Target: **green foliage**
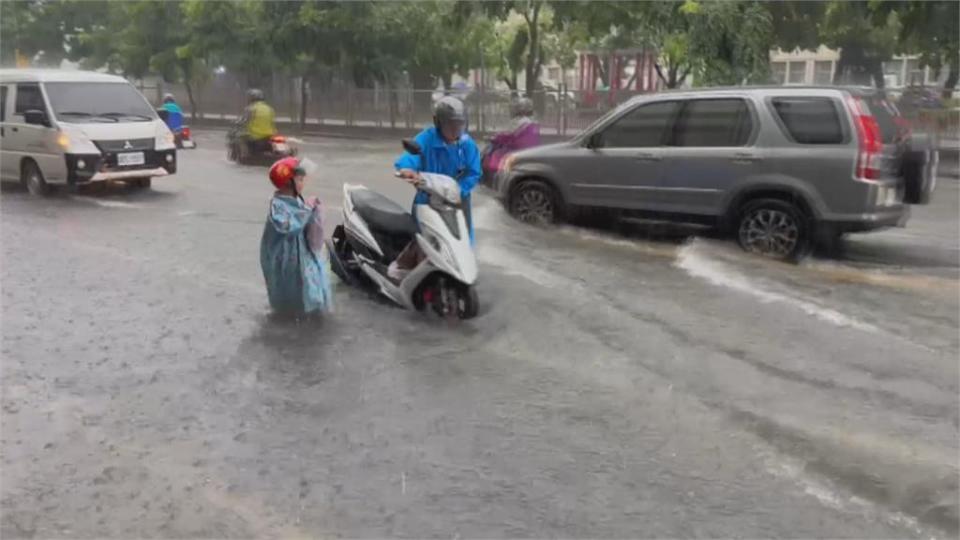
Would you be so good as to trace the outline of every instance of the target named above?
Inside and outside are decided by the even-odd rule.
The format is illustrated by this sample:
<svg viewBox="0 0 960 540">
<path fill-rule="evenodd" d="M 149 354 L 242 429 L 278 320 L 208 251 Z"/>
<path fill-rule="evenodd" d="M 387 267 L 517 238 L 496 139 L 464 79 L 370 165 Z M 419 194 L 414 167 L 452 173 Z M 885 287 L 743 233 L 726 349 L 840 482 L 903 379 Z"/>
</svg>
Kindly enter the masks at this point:
<svg viewBox="0 0 960 540">
<path fill-rule="evenodd" d="M 668 88 L 681 85 L 692 76 L 701 84 L 738 84 L 765 80 L 768 75 L 768 49 L 816 48 L 820 43 L 841 50 L 840 79 L 860 82 L 872 78 L 882 85 L 881 63 L 895 53 L 919 52 L 923 63 L 939 69 L 947 66 L 955 79 L 960 48 L 957 22 L 960 17 L 960 1 L 870 0 L 820 2 L 733 0 L 636 1 L 548 0 L 450 0 L 339 2 L 320 0 L 184 0 L 124 2 L 97 0 L 21 0 L 0 2 L 0 56 L 6 65 L 15 62 L 14 50 L 42 65 L 57 65 L 65 58 L 80 62 L 86 68 L 105 68 L 132 76 L 160 74 L 165 80 L 201 84 L 218 65 L 242 76 L 249 85 L 262 85 L 277 72 L 300 77 L 336 72 L 360 85 L 411 82 L 418 87 L 431 86 L 483 64 L 515 90 L 521 73 L 525 74 L 527 93 L 535 90 L 543 64 L 553 59 L 566 69 L 574 66 L 578 51 L 650 48 L 659 52 L 658 73 Z"/>
</svg>

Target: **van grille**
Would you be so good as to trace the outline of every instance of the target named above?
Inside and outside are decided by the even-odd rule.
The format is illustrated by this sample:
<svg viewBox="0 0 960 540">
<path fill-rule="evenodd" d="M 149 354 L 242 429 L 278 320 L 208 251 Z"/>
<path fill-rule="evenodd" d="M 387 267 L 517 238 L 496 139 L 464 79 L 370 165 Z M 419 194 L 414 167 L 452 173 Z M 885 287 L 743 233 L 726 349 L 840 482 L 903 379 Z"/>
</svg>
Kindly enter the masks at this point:
<svg viewBox="0 0 960 540">
<path fill-rule="evenodd" d="M 94 142 L 101 152 L 106 153 L 152 150 L 154 149 L 154 138 L 145 138 L 141 139 L 100 140 Z"/>
</svg>

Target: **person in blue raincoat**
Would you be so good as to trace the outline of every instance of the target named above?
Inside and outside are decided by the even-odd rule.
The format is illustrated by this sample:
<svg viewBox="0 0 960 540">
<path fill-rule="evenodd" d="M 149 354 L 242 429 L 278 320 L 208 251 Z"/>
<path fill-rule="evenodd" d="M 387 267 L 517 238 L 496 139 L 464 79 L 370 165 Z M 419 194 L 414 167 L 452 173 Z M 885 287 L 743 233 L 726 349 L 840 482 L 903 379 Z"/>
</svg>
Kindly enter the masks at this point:
<svg viewBox="0 0 960 540">
<path fill-rule="evenodd" d="M 418 171 L 443 174 L 458 180 L 461 188 L 461 200 L 469 231 L 471 243 L 475 243 L 475 239 L 471 207 L 471 193 L 481 178 L 482 174 L 479 148 L 472 138 L 464 132 L 466 117 L 463 101 L 451 96 L 445 96 L 437 101 L 434 107 L 434 125 L 426 128 L 415 137 L 415 142 L 421 147 L 422 157 L 405 152 L 395 162 L 395 167 L 402 177 L 412 182 L 416 181 Z M 428 204 L 428 197 L 425 192 L 418 191 L 413 204 Z"/>
<path fill-rule="evenodd" d="M 296 316 L 327 311 L 332 307 L 332 297 L 327 270 L 319 250 L 310 246 L 322 246 L 321 206 L 315 197 L 304 200 L 301 195 L 305 181 L 305 172 L 298 159 L 290 157 L 279 160 L 270 168 L 269 177 L 277 189 L 271 201 L 269 213 L 264 227 L 260 250 L 260 260 L 271 307 L 278 313 Z"/>
<path fill-rule="evenodd" d="M 183 127 L 183 113 L 172 94 L 168 93 L 164 95 L 162 109 L 168 112 L 167 113 L 166 123 L 171 132 L 175 133 Z"/>
</svg>

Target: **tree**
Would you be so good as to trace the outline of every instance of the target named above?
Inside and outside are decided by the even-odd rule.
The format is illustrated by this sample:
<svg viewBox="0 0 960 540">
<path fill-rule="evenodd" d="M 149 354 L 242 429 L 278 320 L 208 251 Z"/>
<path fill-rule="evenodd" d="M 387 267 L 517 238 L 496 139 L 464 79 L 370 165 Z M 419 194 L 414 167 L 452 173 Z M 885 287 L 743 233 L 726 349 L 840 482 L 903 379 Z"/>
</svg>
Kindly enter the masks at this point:
<svg viewBox="0 0 960 540">
<path fill-rule="evenodd" d="M 871 80 L 877 88 L 884 88 L 882 62 L 889 60 L 894 53 L 899 27 L 897 12 L 891 12 L 885 17 L 872 17 L 867 2 L 861 1 L 852 2 L 835 1 L 826 4 L 820 28 L 820 37 L 825 45 L 840 50 L 840 57 L 835 68 L 834 83 L 863 84 L 870 84 Z"/>
<path fill-rule="evenodd" d="M 546 0 L 499 0 L 478 3 L 477 8 L 489 16 L 505 22 L 515 15 L 522 20 L 522 27 L 511 32 L 510 45 L 506 50 L 507 54 L 502 57 L 510 73 L 508 85 L 513 84 L 511 89 L 515 90 L 518 72 L 516 66 L 522 61 L 525 78 L 525 93 L 532 96 L 537 88 L 542 67 L 547 58 L 542 44 L 542 40 L 550 25 L 550 8 Z"/>
<path fill-rule="evenodd" d="M 812 50 L 823 44 L 840 51 L 840 57 L 835 68 L 834 83 L 873 84 L 880 88 L 884 86 L 882 63 L 892 57 L 899 30 L 898 15 L 894 9 L 885 9 L 881 15 L 876 8 L 877 2 L 871 4 L 863 0 L 851 1 L 813 2 L 770 2 L 767 6 L 772 16 L 774 31 L 774 43 L 783 50 L 806 49 Z"/>
<path fill-rule="evenodd" d="M 769 77 L 769 53 L 773 39 L 772 17 L 765 4 L 758 2 L 688 2 L 683 9 L 690 20 L 688 43 L 688 54 L 692 62 L 700 66 L 700 81 L 706 85 L 736 85 L 766 81 Z"/>
<path fill-rule="evenodd" d="M 740 1 L 717 2 L 688 0 L 680 2 L 662 1 L 647 2 L 562 2 L 554 7 L 565 31 L 569 31 L 579 26 L 586 39 L 587 49 L 611 51 L 622 48 L 646 47 L 657 51 L 656 73 L 666 88 L 677 88 L 695 73 L 705 84 L 740 84 L 764 79 L 768 72 L 769 49 L 772 38 L 772 19 L 764 3 Z M 601 63 L 601 78 L 608 83 L 607 66 Z"/>
<path fill-rule="evenodd" d="M 960 77 L 960 38 L 957 26 L 960 15 L 960 3 L 953 1 L 913 1 L 895 1 L 873 2 L 869 5 L 874 15 L 873 21 L 875 25 L 884 21 L 893 13 L 897 13 L 901 25 L 897 43 L 897 51 L 902 54 L 919 53 L 921 64 L 932 68 L 938 76 L 945 66 L 948 70 L 948 75 L 944 84 L 943 98 L 950 99 Z"/>
<path fill-rule="evenodd" d="M 0 32 L 4 36 L 0 43 L 0 62 L 13 65 L 16 61 L 15 55 L 17 51 L 36 64 L 57 67 L 68 55 L 68 51 L 75 45 L 79 34 L 94 26 L 107 14 L 109 7 L 106 2 L 100 1 L 81 2 L 74 0 L 64 1 L 24 0 L 0 2 Z"/>
</svg>

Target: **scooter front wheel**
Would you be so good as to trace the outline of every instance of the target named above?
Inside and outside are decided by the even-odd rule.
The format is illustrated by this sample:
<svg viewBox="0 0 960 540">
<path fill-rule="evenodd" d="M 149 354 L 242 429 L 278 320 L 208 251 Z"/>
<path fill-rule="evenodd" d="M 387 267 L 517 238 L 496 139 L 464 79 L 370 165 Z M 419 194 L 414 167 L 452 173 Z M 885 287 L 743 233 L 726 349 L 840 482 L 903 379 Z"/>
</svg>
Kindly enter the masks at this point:
<svg viewBox="0 0 960 540">
<path fill-rule="evenodd" d="M 437 286 L 432 295 L 432 307 L 436 314 L 445 318 L 457 318 L 463 320 L 474 318 L 479 312 L 479 301 L 475 287 L 451 280 L 442 278 L 437 281 Z"/>
</svg>

